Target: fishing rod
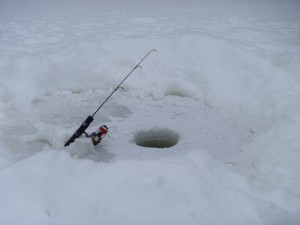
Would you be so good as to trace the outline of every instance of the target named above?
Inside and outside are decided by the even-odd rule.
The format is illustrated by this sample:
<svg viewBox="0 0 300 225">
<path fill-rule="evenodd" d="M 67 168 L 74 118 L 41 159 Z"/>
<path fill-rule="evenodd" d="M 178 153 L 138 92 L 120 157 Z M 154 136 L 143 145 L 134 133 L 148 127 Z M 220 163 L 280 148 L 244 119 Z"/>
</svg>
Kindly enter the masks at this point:
<svg viewBox="0 0 300 225">
<path fill-rule="evenodd" d="M 149 54 L 157 50 L 153 49 L 147 53 L 141 60 L 129 73 L 120 83 L 113 91 L 97 109 L 92 115 L 89 115 L 81 125 L 64 145 L 66 147 L 70 145 L 72 143 L 84 133 L 87 137 L 92 137 L 94 145 L 98 144 L 101 140 L 101 135 L 103 135 L 103 132 L 98 132 L 99 134 L 97 137 L 97 133 L 95 133 L 95 132 L 90 135 L 88 135 L 85 131 L 89 126 L 94 119 L 95 114 L 99 111 L 108 100 L 117 90 L 122 84 L 132 73 L 136 68 L 140 67 L 139 65 L 147 58 Z M 107 129 L 108 128 L 104 125 L 105 129 L 103 129 L 103 127 L 102 125 L 99 129 L 100 131 Z M 107 131 L 107 130 L 105 132 L 106 135 Z"/>
</svg>

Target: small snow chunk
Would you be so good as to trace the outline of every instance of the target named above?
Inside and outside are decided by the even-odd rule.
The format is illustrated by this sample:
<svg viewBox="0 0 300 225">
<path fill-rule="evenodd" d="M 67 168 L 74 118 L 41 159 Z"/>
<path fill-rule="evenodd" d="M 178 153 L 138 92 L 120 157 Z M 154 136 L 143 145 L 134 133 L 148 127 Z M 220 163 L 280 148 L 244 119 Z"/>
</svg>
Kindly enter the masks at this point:
<svg viewBox="0 0 300 225">
<path fill-rule="evenodd" d="M 86 140 L 77 139 L 76 141 L 76 145 L 74 144 L 69 146 L 67 150 L 68 150 L 71 156 L 77 158 L 82 158 L 93 153 L 94 153 L 95 150 L 92 144 L 85 141 Z"/>
<path fill-rule="evenodd" d="M 166 86 L 164 93 L 165 96 L 171 96 L 186 97 L 190 97 L 190 98 L 196 95 L 197 91 L 193 85 L 189 84 L 183 84 L 179 82 L 172 82 Z"/>
</svg>

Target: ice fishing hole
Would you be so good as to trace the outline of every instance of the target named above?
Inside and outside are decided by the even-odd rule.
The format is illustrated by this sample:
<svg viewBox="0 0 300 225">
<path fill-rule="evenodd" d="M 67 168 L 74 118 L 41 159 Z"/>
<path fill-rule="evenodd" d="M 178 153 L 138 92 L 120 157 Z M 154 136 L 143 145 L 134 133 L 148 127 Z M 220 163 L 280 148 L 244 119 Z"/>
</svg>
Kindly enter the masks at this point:
<svg viewBox="0 0 300 225">
<path fill-rule="evenodd" d="M 143 131 L 139 131 L 139 132 L 135 134 L 135 138 L 134 139 L 136 144 L 139 146 L 151 148 L 168 148 L 173 146 L 177 144 L 179 139 L 179 135 L 176 133 L 168 129 L 150 129 L 152 130 Z"/>
</svg>

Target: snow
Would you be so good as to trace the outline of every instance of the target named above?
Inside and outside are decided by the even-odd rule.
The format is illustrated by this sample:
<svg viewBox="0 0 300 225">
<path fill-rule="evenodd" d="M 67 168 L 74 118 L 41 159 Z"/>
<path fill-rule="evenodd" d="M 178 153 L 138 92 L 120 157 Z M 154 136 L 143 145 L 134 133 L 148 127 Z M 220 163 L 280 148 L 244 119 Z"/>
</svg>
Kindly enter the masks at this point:
<svg viewBox="0 0 300 225">
<path fill-rule="evenodd" d="M 296 0 L 250 1 L 235 0 L 219 1 L 190 0 L 116 1 L 66 1 L 13 0 L 0 2 L 0 217 L 0 224 L 13 225 L 34 224 L 194 224 L 300 224 L 300 218 L 300 125 L 300 38 L 300 2 Z M 157 51 L 150 54 L 96 115 L 87 132 L 93 132 L 101 123 L 109 126 L 109 133 L 98 146 L 94 147 L 89 139 L 82 137 L 65 149 L 64 144 L 87 116 L 92 114 L 97 108 L 143 57 L 154 47 Z M 169 148 L 148 148 L 137 145 L 137 138 L 156 131 L 163 131 L 166 138 L 178 137 L 177 144 Z"/>
</svg>

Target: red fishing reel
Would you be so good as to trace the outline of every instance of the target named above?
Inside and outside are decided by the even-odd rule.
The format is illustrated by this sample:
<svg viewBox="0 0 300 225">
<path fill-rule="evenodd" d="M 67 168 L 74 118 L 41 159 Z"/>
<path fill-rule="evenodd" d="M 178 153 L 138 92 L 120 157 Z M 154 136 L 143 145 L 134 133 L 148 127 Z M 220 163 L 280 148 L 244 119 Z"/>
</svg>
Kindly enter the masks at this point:
<svg viewBox="0 0 300 225">
<path fill-rule="evenodd" d="M 108 127 L 105 125 L 100 126 L 95 132 L 94 132 L 90 135 L 89 135 L 92 139 L 93 145 L 96 145 L 100 143 L 101 141 L 105 136 L 108 132 Z"/>
</svg>

